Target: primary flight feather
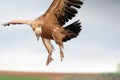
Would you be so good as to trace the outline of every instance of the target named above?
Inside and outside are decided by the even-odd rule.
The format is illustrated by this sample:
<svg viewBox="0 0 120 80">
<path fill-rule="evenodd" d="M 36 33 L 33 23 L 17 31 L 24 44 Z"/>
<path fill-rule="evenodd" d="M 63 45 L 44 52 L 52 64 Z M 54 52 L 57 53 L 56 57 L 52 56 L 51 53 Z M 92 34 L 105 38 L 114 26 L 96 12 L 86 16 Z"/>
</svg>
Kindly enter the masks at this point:
<svg viewBox="0 0 120 80">
<path fill-rule="evenodd" d="M 40 36 L 41 36 L 43 43 L 47 50 L 49 55 L 48 56 L 46 63 L 47 66 L 52 60 L 53 62 L 52 54 L 53 50 L 53 46 L 50 41 L 53 40 L 58 44 L 60 51 L 60 55 L 61 61 L 63 60 L 64 56 L 63 49 L 62 51 L 63 46 L 63 42 L 65 42 L 72 39 L 73 38 L 77 37 L 79 34 L 81 30 L 81 24 L 78 20 L 73 23 L 69 25 L 64 27 L 65 23 L 72 19 L 77 13 L 78 13 L 77 8 L 79 9 L 83 3 L 81 0 L 53 0 L 52 4 L 51 5 L 48 9 L 43 15 L 39 17 L 34 20 L 13 20 L 2 25 L 6 26 L 10 26 L 10 24 L 25 24 L 30 25 L 34 32 L 35 32 L 37 39 L 38 41 Z"/>
</svg>

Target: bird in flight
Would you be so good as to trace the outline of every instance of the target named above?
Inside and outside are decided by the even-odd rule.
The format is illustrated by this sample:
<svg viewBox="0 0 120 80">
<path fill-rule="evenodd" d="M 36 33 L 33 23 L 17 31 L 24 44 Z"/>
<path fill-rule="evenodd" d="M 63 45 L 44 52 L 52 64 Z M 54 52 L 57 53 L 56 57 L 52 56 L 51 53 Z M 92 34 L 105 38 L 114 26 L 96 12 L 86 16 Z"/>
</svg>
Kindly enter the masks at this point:
<svg viewBox="0 0 120 80">
<path fill-rule="evenodd" d="M 53 45 L 51 44 L 51 40 L 54 40 L 59 47 L 60 51 L 60 57 L 61 61 L 63 60 L 64 56 L 64 54 L 62 49 L 64 48 L 63 43 L 64 42 L 65 42 L 72 39 L 73 38 L 77 37 L 79 34 L 81 30 L 81 22 L 78 20 L 74 22 L 73 23 L 66 26 L 64 26 L 66 23 L 74 17 L 75 17 L 78 12 L 77 8 L 78 9 L 82 7 L 80 6 L 84 3 L 83 2 L 82 0 L 53 0 L 52 4 L 50 6 L 46 12 L 42 15 L 40 17 L 36 18 L 33 20 L 13 20 L 8 22 L 2 25 L 6 26 L 10 26 L 12 23 L 12 25 L 21 24 L 26 24 L 30 26 L 35 33 L 35 34 L 37 38 L 38 41 L 40 36 L 42 40 L 44 45 L 48 52 L 48 57 L 46 63 L 46 65 L 50 65 L 49 64 L 52 60 L 53 62 L 52 53 L 54 49 Z"/>
</svg>

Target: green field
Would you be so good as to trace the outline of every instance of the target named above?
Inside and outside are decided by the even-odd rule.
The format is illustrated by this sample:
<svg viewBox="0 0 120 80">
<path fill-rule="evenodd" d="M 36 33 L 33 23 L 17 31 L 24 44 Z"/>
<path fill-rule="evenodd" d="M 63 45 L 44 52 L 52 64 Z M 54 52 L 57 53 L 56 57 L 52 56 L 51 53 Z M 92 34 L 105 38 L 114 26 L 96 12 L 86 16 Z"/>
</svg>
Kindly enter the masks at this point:
<svg viewBox="0 0 120 80">
<path fill-rule="evenodd" d="M 19 72 L 0 72 L 0 80 L 120 80 L 120 73 L 99 73 L 95 74 L 97 73 L 90 73 L 92 74 L 89 73 L 87 74 L 83 73 L 85 74 L 79 73 L 81 74 L 66 73 L 33 73 Z"/>
<path fill-rule="evenodd" d="M 0 80 L 52 80 L 50 78 L 46 77 L 23 77 L 11 76 L 0 76 Z"/>
</svg>

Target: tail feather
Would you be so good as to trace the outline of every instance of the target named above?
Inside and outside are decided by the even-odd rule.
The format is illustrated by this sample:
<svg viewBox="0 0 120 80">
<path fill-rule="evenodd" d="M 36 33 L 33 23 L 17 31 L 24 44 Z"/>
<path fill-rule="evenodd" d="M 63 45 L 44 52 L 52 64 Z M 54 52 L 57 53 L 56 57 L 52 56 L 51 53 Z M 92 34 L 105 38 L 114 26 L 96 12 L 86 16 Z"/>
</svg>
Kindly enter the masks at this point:
<svg viewBox="0 0 120 80">
<path fill-rule="evenodd" d="M 69 25 L 64 28 L 67 32 L 66 36 L 63 38 L 63 42 L 65 42 L 72 39 L 73 38 L 77 37 L 79 34 L 81 30 L 81 24 L 80 26 L 81 22 L 80 23 L 78 19 L 77 21 L 76 21 L 73 23 Z"/>
</svg>

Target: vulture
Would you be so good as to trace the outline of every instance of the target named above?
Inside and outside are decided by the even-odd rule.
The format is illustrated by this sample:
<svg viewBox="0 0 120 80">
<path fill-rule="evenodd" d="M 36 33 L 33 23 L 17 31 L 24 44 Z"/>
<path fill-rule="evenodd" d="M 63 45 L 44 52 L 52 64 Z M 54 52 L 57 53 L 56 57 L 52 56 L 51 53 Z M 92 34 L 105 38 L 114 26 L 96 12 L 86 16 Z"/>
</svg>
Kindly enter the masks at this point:
<svg viewBox="0 0 120 80">
<path fill-rule="evenodd" d="M 54 49 L 53 45 L 51 44 L 51 40 L 54 40 L 59 47 L 60 51 L 60 60 L 62 61 L 64 57 L 63 48 L 64 48 L 63 43 L 63 42 L 67 42 L 67 41 L 77 37 L 79 34 L 81 30 L 81 22 L 78 20 L 77 20 L 71 24 L 70 24 L 66 26 L 65 25 L 66 23 L 74 17 L 75 17 L 78 12 L 78 9 L 82 7 L 80 6 L 84 3 L 83 2 L 82 0 L 53 0 L 52 4 L 50 6 L 46 12 L 42 15 L 37 18 L 36 18 L 33 20 L 13 20 L 3 24 L 5 26 L 10 26 L 11 23 L 12 25 L 19 24 L 26 24 L 30 26 L 35 33 L 35 34 L 37 38 L 38 41 L 40 36 L 42 40 L 44 45 L 47 50 L 48 54 L 48 59 L 47 57 L 46 65 L 50 65 L 49 64 L 52 60 L 53 62 L 52 53 Z"/>
</svg>

